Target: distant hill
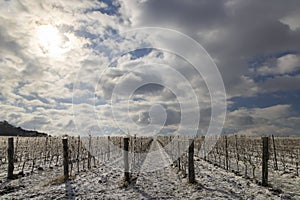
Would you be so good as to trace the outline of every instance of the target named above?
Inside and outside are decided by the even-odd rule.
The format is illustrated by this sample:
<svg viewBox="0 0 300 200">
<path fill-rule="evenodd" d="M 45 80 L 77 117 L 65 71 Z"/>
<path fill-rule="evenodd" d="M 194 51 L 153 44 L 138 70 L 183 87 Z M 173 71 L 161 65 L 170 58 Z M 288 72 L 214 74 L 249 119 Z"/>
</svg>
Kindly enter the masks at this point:
<svg viewBox="0 0 300 200">
<path fill-rule="evenodd" d="M 0 136 L 12 136 L 29 137 L 44 137 L 49 136 L 45 133 L 41 133 L 36 131 L 25 130 L 20 127 L 16 127 L 10 124 L 6 121 L 0 121 Z"/>
</svg>

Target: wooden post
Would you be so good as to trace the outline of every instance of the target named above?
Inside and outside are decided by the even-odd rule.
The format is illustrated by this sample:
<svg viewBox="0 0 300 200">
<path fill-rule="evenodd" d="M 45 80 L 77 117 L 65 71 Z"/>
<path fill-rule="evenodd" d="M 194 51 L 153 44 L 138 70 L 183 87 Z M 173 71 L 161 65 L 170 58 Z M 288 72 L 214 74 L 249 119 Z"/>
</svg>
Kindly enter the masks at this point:
<svg viewBox="0 0 300 200">
<path fill-rule="evenodd" d="M 47 152 L 48 148 L 47 150 L 48 144 L 48 136 L 46 137 L 45 146 L 44 159 L 44 166 L 46 164 L 47 158 Z"/>
<path fill-rule="evenodd" d="M 126 137 L 124 139 L 124 146 L 123 150 L 124 156 L 123 155 L 124 159 L 124 181 L 128 183 L 130 182 L 129 166 L 128 156 L 129 146 L 129 139 L 130 138 Z"/>
<path fill-rule="evenodd" d="M 120 139 L 119 142 L 120 155 L 122 155 L 122 151 L 123 153 L 122 148 L 123 150 L 122 145 L 122 137 L 118 138 Z"/>
<path fill-rule="evenodd" d="M 239 161 L 240 159 L 238 147 L 238 140 L 237 135 L 235 135 L 235 139 L 236 153 L 236 158 L 237 170 L 239 173 Z"/>
<path fill-rule="evenodd" d="M 108 136 L 108 152 L 107 157 L 109 161 L 110 159 L 110 136 Z"/>
<path fill-rule="evenodd" d="M 78 138 L 77 143 L 78 141 L 77 146 L 77 159 L 76 157 L 77 165 L 77 173 L 79 173 L 80 169 L 80 159 L 79 161 L 80 155 L 80 147 L 81 143 L 80 140 L 80 136 L 78 136 Z"/>
<path fill-rule="evenodd" d="M 202 145 L 203 151 L 203 157 L 206 162 L 206 147 L 205 140 L 205 136 L 202 136 L 202 141 L 203 141 Z"/>
<path fill-rule="evenodd" d="M 296 175 L 299 176 L 299 149 L 297 150 L 296 161 Z"/>
<path fill-rule="evenodd" d="M 136 155 L 137 148 L 136 145 L 136 135 L 135 133 L 133 140 L 132 152 L 133 154 L 133 162 L 132 160 L 133 164 L 134 168 L 135 167 L 136 161 L 136 157 L 135 159 Z"/>
<path fill-rule="evenodd" d="M 277 157 L 276 151 L 276 147 L 275 142 L 274 135 L 272 135 L 273 150 L 274 156 L 274 169 L 277 170 L 278 170 Z"/>
<path fill-rule="evenodd" d="M 18 144 L 19 138 L 17 135 L 16 140 L 16 142 L 14 146 L 14 152 L 16 152 L 16 154 L 14 154 L 14 162 L 18 162 L 19 161 L 18 156 Z"/>
<path fill-rule="evenodd" d="M 226 135 L 225 138 L 225 161 L 226 165 L 225 163 L 226 167 L 227 172 L 229 168 L 228 150 L 228 139 Z"/>
<path fill-rule="evenodd" d="M 63 145 L 63 158 L 64 174 L 64 179 L 66 182 L 69 178 L 69 162 L 68 147 L 68 138 L 64 138 L 62 139 Z"/>
<path fill-rule="evenodd" d="M 194 141 L 193 139 L 189 139 L 189 142 L 190 146 L 189 144 L 188 155 L 188 179 L 189 183 L 195 183 L 195 178 L 194 161 Z"/>
<path fill-rule="evenodd" d="M 88 169 L 91 169 L 91 135 L 89 135 L 88 148 Z"/>
<path fill-rule="evenodd" d="M 269 153 L 268 149 L 269 151 L 269 138 L 267 137 L 262 137 L 263 146 L 262 159 L 262 185 L 264 186 L 268 186 L 268 165 Z"/>
<path fill-rule="evenodd" d="M 10 138 L 8 138 L 8 145 L 7 154 L 8 164 L 8 168 L 7 179 L 13 179 L 14 177 L 13 170 L 14 172 L 14 141 L 12 137 Z"/>
<path fill-rule="evenodd" d="M 179 171 L 181 168 L 181 157 L 180 144 L 180 138 L 178 135 L 178 142 L 177 140 L 178 146 L 178 150 L 177 148 L 178 154 L 178 165 L 177 163 L 178 167 Z"/>
</svg>

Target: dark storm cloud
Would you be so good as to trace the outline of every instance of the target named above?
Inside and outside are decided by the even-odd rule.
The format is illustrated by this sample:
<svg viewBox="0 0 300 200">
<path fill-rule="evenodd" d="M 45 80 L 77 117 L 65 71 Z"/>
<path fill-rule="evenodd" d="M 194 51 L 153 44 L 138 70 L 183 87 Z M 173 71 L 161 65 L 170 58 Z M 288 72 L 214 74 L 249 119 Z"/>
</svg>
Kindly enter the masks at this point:
<svg viewBox="0 0 300 200">
<path fill-rule="evenodd" d="M 195 30 L 202 27 L 211 27 L 217 24 L 221 23 L 226 16 L 225 10 L 223 7 L 223 3 L 217 0 L 212 0 L 208 1 L 204 0 L 196 1 L 189 0 L 185 1 L 177 0 L 168 0 L 164 1 L 154 0 L 144 2 L 143 7 L 142 23 L 157 25 L 162 24 L 167 26 L 176 23 L 188 28 L 189 29 L 193 29 Z"/>
<path fill-rule="evenodd" d="M 271 55 L 290 50 L 300 51 L 300 29 L 291 30 L 290 27 L 282 22 L 283 18 L 290 16 L 291 14 L 300 12 L 300 1 L 288 1 L 284 3 L 278 0 L 272 1 L 213 1 L 191 1 L 167 0 L 163 1 L 153 0 L 139 5 L 142 10 L 137 18 L 138 26 L 164 26 L 177 29 L 191 36 L 198 41 L 207 49 L 209 54 L 215 59 L 224 79 L 226 89 L 230 95 L 240 96 L 240 89 L 236 89 L 235 84 L 241 84 L 241 87 L 252 87 L 243 81 L 242 75 L 249 74 L 248 62 L 259 55 Z"/>
</svg>

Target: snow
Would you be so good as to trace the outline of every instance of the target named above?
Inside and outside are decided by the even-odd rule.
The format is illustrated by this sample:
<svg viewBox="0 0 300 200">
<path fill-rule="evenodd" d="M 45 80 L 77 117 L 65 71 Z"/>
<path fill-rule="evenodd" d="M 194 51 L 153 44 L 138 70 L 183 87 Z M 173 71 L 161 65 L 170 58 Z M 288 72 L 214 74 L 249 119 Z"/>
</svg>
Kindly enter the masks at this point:
<svg viewBox="0 0 300 200">
<path fill-rule="evenodd" d="M 10 189 L 14 190 L 0 196 L 0 199 L 80 199 L 211 199 L 255 199 L 259 200 L 266 199 L 300 199 L 299 190 L 294 193 L 277 193 L 270 188 L 263 187 L 251 181 L 208 163 L 199 158 L 195 157 L 195 165 L 197 184 L 188 184 L 187 179 L 175 167 L 171 166 L 171 160 L 167 154 L 158 142 L 154 141 L 150 149 L 149 153 L 140 167 L 134 167 L 135 170 L 140 169 L 139 173 L 135 172 L 133 175 L 133 182 L 127 187 L 123 187 L 123 172 L 119 166 L 123 161 L 121 157 L 115 159 L 115 162 L 108 162 L 98 167 L 94 167 L 90 170 L 82 171 L 71 180 L 65 183 L 58 178 L 62 176 L 62 167 L 53 167 L 53 169 L 45 169 L 11 181 L 7 181 L 3 175 L 5 174 L 5 168 L 1 165 L 0 191 L 4 191 Z"/>
</svg>

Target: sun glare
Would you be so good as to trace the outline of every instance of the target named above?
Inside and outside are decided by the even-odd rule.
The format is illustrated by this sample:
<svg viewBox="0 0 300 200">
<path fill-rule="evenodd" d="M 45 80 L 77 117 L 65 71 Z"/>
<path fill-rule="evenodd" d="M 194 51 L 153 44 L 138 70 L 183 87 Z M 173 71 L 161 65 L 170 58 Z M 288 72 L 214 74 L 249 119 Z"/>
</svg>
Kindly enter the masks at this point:
<svg viewBox="0 0 300 200">
<path fill-rule="evenodd" d="M 56 56 L 62 54 L 64 50 L 62 47 L 63 45 L 62 36 L 61 34 L 57 28 L 51 25 L 42 25 L 38 27 L 37 32 L 37 37 L 38 43 L 40 47 L 45 54 L 56 55 Z"/>
</svg>

